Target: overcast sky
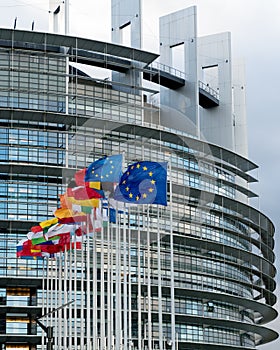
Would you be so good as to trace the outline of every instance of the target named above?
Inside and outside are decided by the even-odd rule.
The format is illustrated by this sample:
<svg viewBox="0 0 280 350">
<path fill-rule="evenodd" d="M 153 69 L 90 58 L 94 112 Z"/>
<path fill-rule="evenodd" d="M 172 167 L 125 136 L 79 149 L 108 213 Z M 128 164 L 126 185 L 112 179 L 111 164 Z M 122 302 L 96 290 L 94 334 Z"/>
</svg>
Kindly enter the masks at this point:
<svg viewBox="0 0 280 350">
<path fill-rule="evenodd" d="M 278 105 L 280 101 L 279 93 L 280 71 L 280 27 L 279 23 L 280 13 L 280 0 L 275 0 L 169 0 L 143 0 L 143 23 L 144 31 L 143 36 L 144 48 L 158 53 L 158 17 L 192 5 L 197 5 L 198 13 L 198 35 L 206 35 L 229 30 L 232 34 L 233 57 L 244 59 L 246 67 L 247 115 L 250 159 L 259 165 L 258 171 L 254 173 L 259 179 L 259 183 L 251 188 L 260 194 L 260 200 L 254 202 L 261 210 L 271 218 L 276 227 L 276 249 L 278 270 L 280 271 L 280 242 L 278 238 L 278 231 L 280 227 L 279 203 L 280 197 L 279 183 L 280 167 L 280 118 Z M 70 0 L 70 34 L 101 40 L 110 40 L 110 0 Z M 35 30 L 43 31 L 48 29 L 48 0 L 0 0 L 0 27 L 6 27 L 13 28 L 15 19 L 17 16 L 17 28 L 30 30 L 33 19 L 35 23 Z M 280 350 L 280 340 L 259 349 Z M 273 325 L 277 330 L 276 321 Z M 276 280 L 280 281 L 279 274 Z"/>
</svg>

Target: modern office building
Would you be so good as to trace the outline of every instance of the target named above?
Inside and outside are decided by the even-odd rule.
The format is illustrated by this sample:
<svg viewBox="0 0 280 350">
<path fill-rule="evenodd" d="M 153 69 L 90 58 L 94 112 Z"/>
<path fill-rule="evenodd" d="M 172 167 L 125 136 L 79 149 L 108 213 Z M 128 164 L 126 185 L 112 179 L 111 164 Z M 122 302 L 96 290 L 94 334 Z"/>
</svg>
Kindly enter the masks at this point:
<svg viewBox="0 0 280 350">
<path fill-rule="evenodd" d="M 140 0 L 112 0 L 112 43 L 59 34 L 9 29 L 0 29 L 0 172 L 1 176 L 0 249 L 0 339 L 1 349 L 76 349 L 84 350 L 131 349 L 161 349 L 184 350 L 213 349 L 252 350 L 277 338 L 277 334 L 266 325 L 277 317 L 275 306 L 274 225 L 265 215 L 250 205 L 250 199 L 257 196 L 248 186 L 256 180 L 252 172 L 257 166 L 247 158 L 244 69 L 232 62 L 230 33 L 197 37 L 197 8 L 191 7 L 160 18 L 159 54 L 141 49 L 141 33 L 142 17 Z M 143 160 L 168 163 L 168 205 L 145 204 L 132 206 L 118 203 L 117 219 L 90 236 L 85 235 L 81 250 L 74 250 L 59 254 L 56 259 L 17 259 L 15 245 L 39 222 L 53 217 L 53 212 L 59 205 L 59 197 L 77 170 L 82 169 L 101 156 L 123 154 L 125 167 Z M 67 19 L 68 10 L 51 1 L 50 23 L 58 32 L 62 14 Z M 49 338 L 35 320 L 42 315 L 41 323 L 53 331 Z M 122 46 L 125 37 L 130 39 L 130 45 Z M 176 68 L 178 56 L 182 70 Z"/>
</svg>

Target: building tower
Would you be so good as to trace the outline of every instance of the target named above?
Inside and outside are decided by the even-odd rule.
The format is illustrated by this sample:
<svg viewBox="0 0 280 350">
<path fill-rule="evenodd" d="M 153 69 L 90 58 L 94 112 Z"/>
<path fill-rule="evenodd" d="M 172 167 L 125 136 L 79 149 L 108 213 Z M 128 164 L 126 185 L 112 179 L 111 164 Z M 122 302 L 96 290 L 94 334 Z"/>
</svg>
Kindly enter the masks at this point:
<svg viewBox="0 0 280 350">
<path fill-rule="evenodd" d="M 274 225 L 265 215 L 250 205 L 249 199 L 256 196 L 248 186 L 256 180 L 250 172 L 258 167 L 247 158 L 247 151 L 244 77 L 241 68 L 232 62 L 230 33 L 224 33 L 202 37 L 197 36 L 197 8 L 191 7 L 160 18 L 160 55 L 141 49 L 141 1 L 112 0 L 112 43 L 80 38 L 68 35 L 5 29 L 0 29 L 0 91 L 1 209 L 0 342 L 2 350 L 69 349 L 81 350 L 126 349 L 194 350 L 201 349 L 254 349 L 277 338 L 278 334 L 265 325 L 277 317 L 275 306 Z M 131 205 L 107 200 L 98 219 L 90 217 L 92 235 L 83 235 L 81 248 L 60 252 L 55 258 L 33 259 L 16 258 L 16 245 L 39 222 L 52 218 L 59 205 L 59 195 L 64 193 L 75 173 L 105 155 L 123 154 L 123 168 L 145 161 L 168 162 L 167 182 L 168 196 L 167 206 L 154 204 Z M 45 333 L 36 323 L 36 318 L 43 315 L 41 322 L 53 330 L 53 341 L 46 346 Z M 52 1 L 53 26 L 61 28 L 57 15 L 66 9 L 59 9 Z M 89 68 L 106 69 L 109 77 L 100 80 Z M 173 66 L 179 49 L 183 66 L 182 72 Z M 128 31 L 132 45 L 122 45 L 123 31 Z M 114 219 L 108 215 L 110 205 L 116 214 Z"/>
</svg>

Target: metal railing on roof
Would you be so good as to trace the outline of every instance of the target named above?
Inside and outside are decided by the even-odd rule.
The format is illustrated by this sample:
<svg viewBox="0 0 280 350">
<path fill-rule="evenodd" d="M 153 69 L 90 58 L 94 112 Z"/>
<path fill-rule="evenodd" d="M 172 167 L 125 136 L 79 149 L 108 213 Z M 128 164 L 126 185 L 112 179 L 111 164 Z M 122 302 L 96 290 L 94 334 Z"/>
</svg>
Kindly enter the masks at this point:
<svg viewBox="0 0 280 350">
<path fill-rule="evenodd" d="M 186 74 L 183 72 L 175 68 L 159 62 L 154 62 L 152 63 L 145 68 L 149 70 L 157 70 L 163 72 L 168 73 L 176 77 L 186 80 Z"/>
<path fill-rule="evenodd" d="M 218 100 L 219 100 L 219 92 L 216 90 L 215 90 L 212 88 L 207 84 L 206 84 L 201 81 L 199 81 L 199 88 L 210 94 L 210 95 Z"/>
</svg>

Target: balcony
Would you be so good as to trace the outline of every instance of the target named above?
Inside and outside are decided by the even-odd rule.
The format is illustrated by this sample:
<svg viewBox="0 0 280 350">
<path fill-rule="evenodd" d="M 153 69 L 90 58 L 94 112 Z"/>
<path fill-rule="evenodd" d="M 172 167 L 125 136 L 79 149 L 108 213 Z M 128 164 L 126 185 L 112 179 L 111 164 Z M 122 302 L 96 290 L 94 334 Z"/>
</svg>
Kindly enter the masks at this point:
<svg viewBox="0 0 280 350">
<path fill-rule="evenodd" d="M 219 95 L 218 91 L 217 91 L 212 88 L 207 84 L 206 84 L 201 81 L 199 81 L 199 102 L 200 106 L 207 109 L 219 106 Z"/>
</svg>

